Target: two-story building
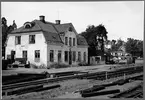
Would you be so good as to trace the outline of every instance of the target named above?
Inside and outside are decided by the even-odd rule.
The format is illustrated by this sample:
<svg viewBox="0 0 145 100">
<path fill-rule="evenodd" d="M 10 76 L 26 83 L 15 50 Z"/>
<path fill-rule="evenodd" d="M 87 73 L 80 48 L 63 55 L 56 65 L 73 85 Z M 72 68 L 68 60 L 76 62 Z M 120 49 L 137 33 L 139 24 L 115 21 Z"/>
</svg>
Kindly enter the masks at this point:
<svg viewBox="0 0 145 100">
<path fill-rule="evenodd" d="M 51 64 L 55 62 L 59 62 L 69 64 L 73 64 L 75 65 L 79 63 L 80 62 L 88 62 L 88 46 L 86 41 L 85 38 L 78 34 L 75 29 L 72 23 L 68 23 L 62 24 L 61 25 L 60 20 L 56 20 L 56 23 L 53 23 L 45 21 L 45 16 L 39 16 L 40 19 L 39 20 L 35 20 L 31 22 L 27 22 L 21 27 L 11 32 L 8 36 L 6 44 L 6 50 L 5 57 L 8 58 L 9 56 L 13 56 L 15 58 L 27 58 L 28 61 L 32 64 L 49 66 Z"/>
</svg>

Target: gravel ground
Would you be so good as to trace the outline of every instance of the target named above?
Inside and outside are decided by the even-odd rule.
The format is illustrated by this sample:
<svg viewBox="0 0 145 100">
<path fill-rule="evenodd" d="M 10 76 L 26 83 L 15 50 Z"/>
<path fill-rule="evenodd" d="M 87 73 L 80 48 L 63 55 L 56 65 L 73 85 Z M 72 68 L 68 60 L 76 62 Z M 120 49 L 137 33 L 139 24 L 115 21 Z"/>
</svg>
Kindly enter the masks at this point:
<svg viewBox="0 0 145 100">
<path fill-rule="evenodd" d="M 30 98 L 35 99 L 33 98 L 37 99 L 35 98 L 40 99 L 55 98 L 56 98 L 60 96 L 65 95 L 65 94 L 74 92 L 74 91 L 83 89 L 88 88 L 93 85 L 100 85 L 102 84 L 111 82 L 116 80 L 117 79 L 121 79 L 124 77 L 122 76 L 123 77 L 114 78 L 102 81 L 98 80 L 85 80 L 87 79 L 79 80 L 80 79 L 66 80 L 58 83 L 62 86 L 60 87 L 55 89 L 47 90 L 39 92 L 34 92 L 21 95 L 17 96 L 12 96 L 4 97 L 3 95 L 3 99 L 8 100 L 16 99 L 14 100 L 18 99 L 32 99 Z M 133 75 L 129 75 L 126 77 L 130 76 L 133 76 L 141 73 L 138 73 Z M 117 69 L 117 67 L 119 65 L 115 65 Z M 109 67 L 110 66 L 107 66 L 107 70 Z M 86 71 L 88 69 L 87 67 Z M 89 69 L 91 69 L 90 67 Z M 113 68 L 114 70 L 114 67 Z"/>
<path fill-rule="evenodd" d="M 60 87 L 55 89 L 47 90 L 39 92 L 34 92 L 21 95 L 17 96 L 12 96 L 7 98 L 3 97 L 4 98 L 8 100 L 17 99 L 43 99 L 52 98 L 56 98 L 60 96 L 65 95 L 65 94 L 74 92 L 74 91 L 83 89 L 88 88 L 94 85 L 100 85 L 102 84 L 111 82 L 117 80 L 115 79 L 117 78 L 114 78 L 110 79 L 101 81 L 97 80 L 85 80 L 87 79 L 79 80 L 80 79 L 66 80 L 58 83 L 62 86 Z M 127 76 L 127 77 L 136 75 L 140 74 L 139 72 L 138 74 L 130 75 Z M 117 79 L 121 79 L 124 77 L 118 77 Z"/>
</svg>

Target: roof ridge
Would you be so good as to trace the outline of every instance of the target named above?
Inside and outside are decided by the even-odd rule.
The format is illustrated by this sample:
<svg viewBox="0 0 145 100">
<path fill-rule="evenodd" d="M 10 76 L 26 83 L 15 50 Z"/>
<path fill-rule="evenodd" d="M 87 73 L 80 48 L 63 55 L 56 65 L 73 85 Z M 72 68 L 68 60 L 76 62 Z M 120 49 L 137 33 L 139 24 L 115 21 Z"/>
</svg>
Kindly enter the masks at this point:
<svg viewBox="0 0 145 100">
<path fill-rule="evenodd" d="M 37 23 L 38 20 L 35 19 L 34 21 L 36 21 L 37 24 L 40 29 L 43 30 L 39 24 L 40 23 Z"/>
</svg>

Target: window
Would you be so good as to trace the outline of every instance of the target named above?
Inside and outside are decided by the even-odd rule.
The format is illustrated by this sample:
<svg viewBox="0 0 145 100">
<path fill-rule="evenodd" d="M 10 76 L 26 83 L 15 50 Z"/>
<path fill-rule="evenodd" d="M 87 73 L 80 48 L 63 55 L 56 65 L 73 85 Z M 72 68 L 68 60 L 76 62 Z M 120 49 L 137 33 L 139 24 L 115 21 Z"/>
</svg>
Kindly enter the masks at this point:
<svg viewBox="0 0 145 100">
<path fill-rule="evenodd" d="M 15 43 L 16 45 L 21 44 L 21 36 L 16 36 L 15 39 Z"/>
<path fill-rule="evenodd" d="M 68 62 L 68 51 L 65 51 L 65 62 Z"/>
<path fill-rule="evenodd" d="M 76 61 L 76 53 L 77 52 L 73 51 L 73 61 Z"/>
<path fill-rule="evenodd" d="M 28 24 L 24 26 L 26 27 L 24 28 L 30 28 L 32 27 Z"/>
<path fill-rule="evenodd" d="M 28 29 L 32 27 L 32 23 L 33 25 L 34 23 L 33 23 L 28 22 L 24 23 L 24 28 Z"/>
<path fill-rule="evenodd" d="M 30 44 L 34 44 L 35 42 L 35 35 L 29 35 L 29 42 Z"/>
<path fill-rule="evenodd" d="M 50 50 L 50 62 L 54 62 L 54 51 L 52 50 Z"/>
<path fill-rule="evenodd" d="M 23 57 L 23 58 L 27 58 L 27 51 L 23 51 L 23 55 L 22 53 Z"/>
<path fill-rule="evenodd" d="M 81 52 L 78 52 L 78 61 L 81 62 Z"/>
<path fill-rule="evenodd" d="M 65 37 L 65 45 L 68 45 L 68 37 Z"/>
<path fill-rule="evenodd" d="M 64 32 L 60 32 L 60 36 L 64 36 L 66 34 Z"/>
<path fill-rule="evenodd" d="M 86 52 L 84 52 L 84 62 L 86 62 Z"/>
<path fill-rule="evenodd" d="M 40 62 L 40 50 L 35 50 L 35 62 Z"/>
<path fill-rule="evenodd" d="M 72 64 L 72 51 L 69 51 L 69 64 Z"/>
<path fill-rule="evenodd" d="M 69 27 L 69 31 L 72 32 L 73 28 L 72 30 L 72 27 Z"/>
<path fill-rule="evenodd" d="M 75 38 L 73 38 L 73 46 L 75 46 Z"/>
<path fill-rule="evenodd" d="M 58 62 L 61 62 L 61 50 L 59 50 L 58 53 Z"/>
<path fill-rule="evenodd" d="M 11 57 L 12 63 L 14 61 L 16 52 L 12 50 L 11 53 Z"/>
<path fill-rule="evenodd" d="M 69 41 L 69 46 L 72 46 L 72 38 L 70 36 Z"/>
</svg>

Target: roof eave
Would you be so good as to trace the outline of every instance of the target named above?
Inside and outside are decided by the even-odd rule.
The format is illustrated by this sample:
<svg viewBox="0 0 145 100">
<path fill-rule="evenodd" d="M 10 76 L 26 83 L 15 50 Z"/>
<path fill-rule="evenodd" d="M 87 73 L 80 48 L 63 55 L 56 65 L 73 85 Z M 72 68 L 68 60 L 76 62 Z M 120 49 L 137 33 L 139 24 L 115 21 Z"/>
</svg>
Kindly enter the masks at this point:
<svg viewBox="0 0 145 100">
<path fill-rule="evenodd" d="M 12 32 L 9 34 L 14 34 L 23 33 L 36 32 L 43 31 L 41 30 L 35 30 L 31 31 L 26 31 L 16 32 Z"/>
</svg>

